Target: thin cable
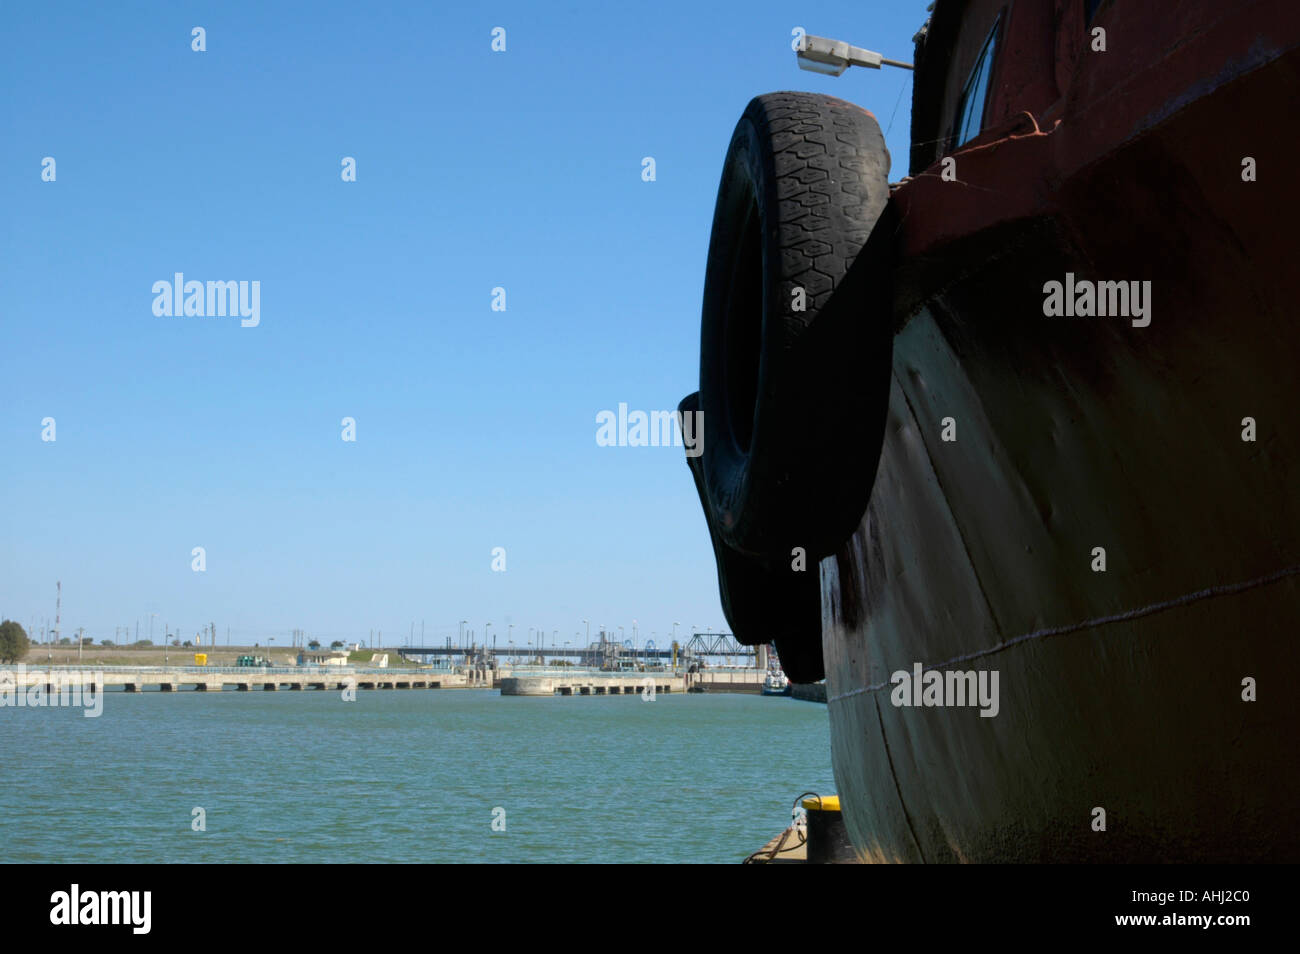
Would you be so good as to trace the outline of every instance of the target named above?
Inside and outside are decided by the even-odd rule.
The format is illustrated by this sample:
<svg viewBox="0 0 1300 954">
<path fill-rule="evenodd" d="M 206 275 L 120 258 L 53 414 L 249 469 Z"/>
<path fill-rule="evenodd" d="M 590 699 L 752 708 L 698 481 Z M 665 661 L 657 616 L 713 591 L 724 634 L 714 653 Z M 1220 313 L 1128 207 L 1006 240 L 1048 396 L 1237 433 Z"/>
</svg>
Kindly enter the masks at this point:
<svg viewBox="0 0 1300 954">
<path fill-rule="evenodd" d="M 1255 579 L 1231 584 L 1216 585 L 1176 597 L 1118 613 L 1054 627 L 1043 628 L 998 643 L 991 647 L 957 656 L 941 662 L 924 666 L 923 671 L 938 669 L 1000 652 L 1022 642 L 1073 633 L 1081 630 L 1144 617 L 1161 611 L 1186 605 L 1214 596 L 1230 595 L 1300 574 L 1300 564 Z M 893 684 L 887 681 L 843 692 L 829 698 L 828 703 L 864 693 L 878 691 Z"/>
</svg>

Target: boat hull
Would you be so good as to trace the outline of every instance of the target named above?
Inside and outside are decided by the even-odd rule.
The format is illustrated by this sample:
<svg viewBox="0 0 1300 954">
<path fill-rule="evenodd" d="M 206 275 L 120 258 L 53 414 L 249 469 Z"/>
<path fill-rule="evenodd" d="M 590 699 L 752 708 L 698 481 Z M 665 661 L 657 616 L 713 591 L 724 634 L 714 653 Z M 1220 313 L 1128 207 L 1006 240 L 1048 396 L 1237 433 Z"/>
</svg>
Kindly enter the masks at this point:
<svg viewBox="0 0 1300 954">
<path fill-rule="evenodd" d="M 972 264 L 904 317 L 895 338 L 888 426 L 869 505 L 851 540 L 821 563 L 823 641 L 835 776 L 848 829 L 861 859 L 874 862 L 1245 861 L 1300 859 L 1300 773 L 1294 755 L 1300 720 L 1292 693 L 1300 609 L 1300 384 L 1300 335 L 1293 306 L 1300 288 L 1276 214 L 1291 193 L 1282 141 L 1256 132 L 1282 99 L 1295 98 L 1297 63 L 1293 52 L 1154 126 L 1057 188 L 1049 215 L 1028 216 L 976 236 L 946 262 L 919 263 L 931 276 L 965 255 Z M 1086 270 L 1093 277 L 1152 281 L 1152 321 L 1145 328 L 1115 317 L 1045 317 L 1044 283 Z M 998 671 L 998 715 L 984 717 L 976 707 L 898 705 L 892 675 L 918 664 L 941 671 Z M 1249 143 L 1250 154 L 1280 171 L 1273 184 L 1242 182 L 1237 145 L 1214 150 L 1213 143 Z M 1248 417 L 1258 430 L 1254 441 L 1243 439 Z"/>
</svg>

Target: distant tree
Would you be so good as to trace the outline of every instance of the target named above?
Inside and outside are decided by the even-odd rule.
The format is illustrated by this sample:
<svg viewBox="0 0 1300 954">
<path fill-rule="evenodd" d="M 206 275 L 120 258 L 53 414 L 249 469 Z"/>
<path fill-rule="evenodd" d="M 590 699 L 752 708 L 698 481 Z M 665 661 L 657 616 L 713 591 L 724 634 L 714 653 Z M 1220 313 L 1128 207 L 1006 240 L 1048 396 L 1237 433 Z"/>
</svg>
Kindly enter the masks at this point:
<svg viewBox="0 0 1300 954">
<path fill-rule="evenodd" d="M 21 625 L 17 622 L 5 619 L 0 625 L 0 663 L 9 663 L 16 662 L 24 657 L 30 646 L 30 640 Z"/>
<path fill-rule="evenodd" d="M 101 646 L 106 647 L 114 647 L 114 641 L 109 639 L 102 639 L 101 642 Z"/>
<path fill-rule="evenodd" d="M 331 650 L 337 650 L 343 648 L 344 644 L 342 640 L 334 640 L 330 645 Z"/>
<path fill-rule="evenodd" d="M 63 645 L 65 646 L 72 645 L 72 641 L 70 637 L 61 637 L 58 641 L 57 645 Z"/>
<path fill-rule="evenodd" d="M 154 645 L 151 639 L 142 639 L 136 641 L 133 645 L 136 647 L 150 647 Z"/>
<path fill-rule="evenodd" d="M 82 646 L 88 646 L 94 644 L 94 639 L 91 637 L 82 637 L 80 641 Z"/>
<path fill-rule="evenodd" d="M 319 641 L 312 639 L 308 644 L 308 648 L 312 650 L 319 650 L 321 645 Z"/>
<path fill-rule="evenodd" d="M 192 647 L 192 644 L 193 645 L 191 640 L 186 640 L 182 643 L 183 647 Z"/>
</svg>

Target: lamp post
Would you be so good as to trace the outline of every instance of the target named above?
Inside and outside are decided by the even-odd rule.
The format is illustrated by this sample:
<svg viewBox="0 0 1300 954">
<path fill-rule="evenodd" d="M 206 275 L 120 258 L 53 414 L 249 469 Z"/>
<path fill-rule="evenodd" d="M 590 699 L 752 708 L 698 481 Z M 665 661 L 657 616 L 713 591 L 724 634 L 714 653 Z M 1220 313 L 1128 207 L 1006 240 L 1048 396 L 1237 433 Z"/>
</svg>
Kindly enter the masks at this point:
<svg viewBox="0 0 1300 954">
<path fill-rule="evenodd" d="M 797 48 L 797 65 L 802 69 L 837 77 L 851 66 L 855 66 L 879 70 L 885 65 L 912 71 L 913 64 L 888 58 L 879 53 L 851 45 L 844 41 L 806 34 Z"/>
</svg>

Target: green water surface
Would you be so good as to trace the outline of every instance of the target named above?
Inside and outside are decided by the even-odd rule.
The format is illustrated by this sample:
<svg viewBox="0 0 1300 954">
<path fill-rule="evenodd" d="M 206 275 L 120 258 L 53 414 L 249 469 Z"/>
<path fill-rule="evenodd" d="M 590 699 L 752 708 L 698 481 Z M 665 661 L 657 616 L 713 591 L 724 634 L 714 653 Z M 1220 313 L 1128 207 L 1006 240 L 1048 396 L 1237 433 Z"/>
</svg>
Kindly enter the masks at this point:
<svg viewBox="0 0 1300 954">
<path fill-rule="evenodd" d="M 8 795 L 0 812 L 0 846 L 8 862 L 737 862 L 785 827 L 793 797 L 806 790 L 833 792 L 826 707 L 785 698 L 737 694 L 535 698 L 503 697 L 491 690 L 360 690 L 352 703 L 336 691 L 106 693 L 100 718 L 84 718 L 81 709 L 0 709 L 0 752 Z M 206 810 L 206 832 L 192 831 L 195 807 Z M 493 831 L 494 812 L 504 808 L 504 831 Z"/>
</svg>

